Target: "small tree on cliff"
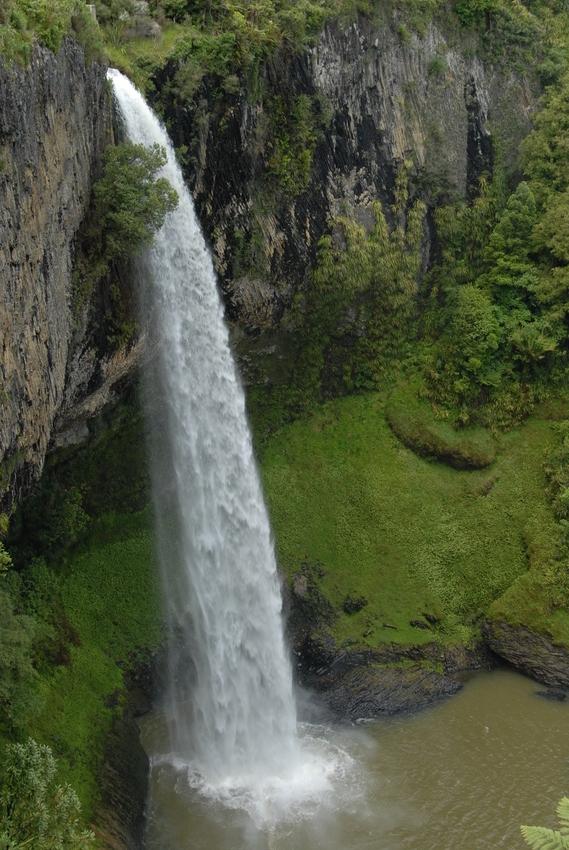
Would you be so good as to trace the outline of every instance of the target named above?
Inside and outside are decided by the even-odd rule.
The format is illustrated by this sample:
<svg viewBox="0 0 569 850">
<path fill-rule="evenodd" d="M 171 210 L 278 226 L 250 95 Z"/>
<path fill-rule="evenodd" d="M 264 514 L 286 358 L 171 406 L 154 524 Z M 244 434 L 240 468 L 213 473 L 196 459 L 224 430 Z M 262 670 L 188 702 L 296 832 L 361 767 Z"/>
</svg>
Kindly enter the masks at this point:
<svg viewBox="0 0 569 850">
<path fill-rule="evenodd" d="M 155 232 L 161 227 L 167 214 L 175 208 L 178 202 L 178 195 L 166 178 L 156 176 L 166 162 L 166 151 L 157 144 L 147 147 L 141 144 L 126 143 L 108 147 L 104 154 L 105 166 L 102 178 L 93 187 L 95 200 L 93 220 L 89 231 L 91 256 L 99 258 L 106 264 L 126 259 L 151 243 Z"/>
</svg>

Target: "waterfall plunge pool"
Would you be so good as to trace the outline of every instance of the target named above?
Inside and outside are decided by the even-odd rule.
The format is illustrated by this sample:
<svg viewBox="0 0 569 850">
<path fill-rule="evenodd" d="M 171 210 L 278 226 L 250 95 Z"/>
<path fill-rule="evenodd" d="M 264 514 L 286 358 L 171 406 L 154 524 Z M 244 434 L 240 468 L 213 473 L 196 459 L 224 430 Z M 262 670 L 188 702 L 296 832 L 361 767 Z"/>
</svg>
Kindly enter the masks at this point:
<svg viewBox="0 0 569 850">
<path fill-rule="evenodd" d="M 521 850 L 526 847 L 518 827 L 523 823 L 555 827 L 555 804 L 569 792 L 569 702 L 550 701 L 538 695 L 546 687 L 508 670 L 470 674 L 459 694 L 417 714 L 384 718 L 350 726 L 300 728 L 300 739 L 310 737 L 328 763 L 336 757 L 339 771 L 319 804 L 313 800 L 304 808 L 297 805 L 287 816 L 260 829 L 243 809 L 231 809 L 202 795 L 189 784 L 187 770 L 169 759 L 166 720 L 160 709 L 140 719 L 142 741 L 152 761 L 146 850 L 396 850 Z"/>
</svg>

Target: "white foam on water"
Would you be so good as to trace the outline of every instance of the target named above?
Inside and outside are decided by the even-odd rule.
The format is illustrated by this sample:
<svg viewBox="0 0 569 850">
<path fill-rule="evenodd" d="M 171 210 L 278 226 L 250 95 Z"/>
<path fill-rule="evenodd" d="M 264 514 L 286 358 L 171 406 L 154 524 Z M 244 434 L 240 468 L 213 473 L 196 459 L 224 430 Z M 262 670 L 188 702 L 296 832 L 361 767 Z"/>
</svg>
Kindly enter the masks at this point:
<svg viewBox="0 0 569 850">
<path fill-rule="evenodd" d="M 172 752 L 152 757 L 152 768 L 168 765 L 179 775 L 177 786 L 181 793 L 189 788 L 210 804 L 246 812 L 257 829 L 277 835 L 301 822 L 323 814 L 323 810 L 349 810 L 362 805 L 365 784 L 359 764 L 344 747 L 331 742 L 337 737 L 329 727 L 299 724 L 300 757 L 295 769 L 285 776 L 249 775 L 226 776 L 222 782 L 211 783 L 200 773 L 195 764 L 186 762 Z"/>
</svg>

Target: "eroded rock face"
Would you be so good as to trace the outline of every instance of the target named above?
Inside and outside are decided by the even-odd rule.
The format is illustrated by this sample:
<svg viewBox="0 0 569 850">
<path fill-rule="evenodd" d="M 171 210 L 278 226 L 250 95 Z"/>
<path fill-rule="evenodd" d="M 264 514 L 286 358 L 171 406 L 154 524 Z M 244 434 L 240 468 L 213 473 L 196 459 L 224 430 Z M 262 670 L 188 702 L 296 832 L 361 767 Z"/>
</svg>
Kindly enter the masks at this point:
<svg viewBox="0 0 569 850">
<path fill-rule="evenodd" d="M 38 45 L 34 46 L 29 69 L 0 66 L 0 350 L 0 505 L 6 510 L 39 475 L 48 445 L 58 427 L 64 430 L 77 426 L 72 409 L 100 386 L 108 370 L 100 344 L 93 338 L 93 317 L 89 302 L 78 303 L 72 277 L 75 243 L 90 201 L 93 182 L 100 175 L 102 151 L 111 138 L 112 114 L 104 67 L 96 63 L 86 66 L 82 49 L 71 40 L 65 40 L 57 56 Z"/>
<path fill-rule="evenodd" d="M 336 680 L 323 694 L 323 701 L 333 714 L 343 719 L 363 719 L 409 711 L 415 711 L 445 696 L 450 696 L 462 687 L 459 681 L 419 666 L 400 668 L 390 668 L 371 665 L 352 669 Z"/>
<path fill-rule="evenodd" d="M 569 688 L 569 651 L 565 648 L 554 644 L 548 634 L 536 634 L 523 625 L 513 626 L 504 622 L 485 622 L 482 627 L 482 632 L 487 643 L 494 652 L 509 662 L 521 672 L 548 686 Z"/>
<path fill-rule="evenodd" d="M 186 170 L 200 217 L 211 244 L 231 318 L 239 323 L 265 329 L 278 326 L 299 289 L 309 282 L 319 240 L 328 228 L 331 217 L 348 212 L 370 230 L 373 224 L 372 202 L 380 200 L 389 216 L 395 179 L 404 160 L 413 160 L 411 175 L 416 189 L 429 203 L 471 196 L 477 191 L 480 174 L 493 172 L 493 145 L 490 129 L 498 140 L 507 165 L 512 165 L 520 141 L 530 129 L 530 114 L 537 101 L 536 86 L 512 72 L 483 64 L 476 56 L 476 43 L 462 43 L 456 34 L 446 36 L 432 24 L 422 37 L 412 34 L 404 45 L 395 20 L 380 27 L 365 18 L 344 29 L 328 24 L 315 46 L 299 56 L 281 52 L 265 70 L 265 95 L 254 105 L 246 94 L 229 96 L 219 105 L 212 82 L 203 84 L 194 102 L 181 106 L 165 103 L 175 143 L 188 146 L 191 164 Z M 302 94 L 318 100 L 326 126 L 314 149 L 309 185 L 295 197 L 286 196 L 269 177 L 274 128 L 267 104 L 281 95 L 292 103 Z M 432 234 L 427 226 L 422 251 L 425 266 L 432 251 Z"/>
</svg>

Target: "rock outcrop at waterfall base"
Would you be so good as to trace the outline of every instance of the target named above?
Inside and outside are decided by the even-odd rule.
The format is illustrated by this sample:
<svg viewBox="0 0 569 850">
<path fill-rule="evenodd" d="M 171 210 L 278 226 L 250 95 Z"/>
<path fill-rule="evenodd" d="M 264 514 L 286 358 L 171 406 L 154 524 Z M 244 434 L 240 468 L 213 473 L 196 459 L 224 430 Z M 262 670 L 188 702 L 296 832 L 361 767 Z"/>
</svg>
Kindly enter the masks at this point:
<svg viewBox="0 0 569 850">
<path fill-rule="evenodd" d="M 513 625 L 498 621 L 491 621 L 483 624 L 482 633 L 488 645 L 495 653 L 509 662 L 519 671 L 543 684 L 553 687 L 569 688 L 569 652 L 566 648 L 553 643 L 550 636 L 546 634 L 538 634 L 523 625 Z"/>
</svg>

